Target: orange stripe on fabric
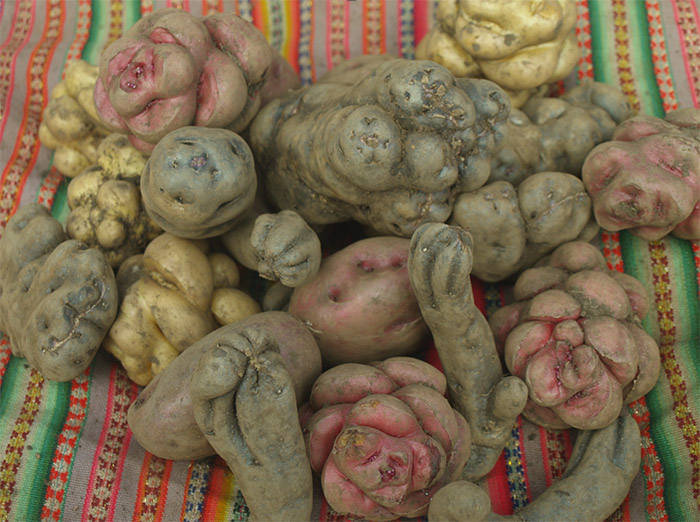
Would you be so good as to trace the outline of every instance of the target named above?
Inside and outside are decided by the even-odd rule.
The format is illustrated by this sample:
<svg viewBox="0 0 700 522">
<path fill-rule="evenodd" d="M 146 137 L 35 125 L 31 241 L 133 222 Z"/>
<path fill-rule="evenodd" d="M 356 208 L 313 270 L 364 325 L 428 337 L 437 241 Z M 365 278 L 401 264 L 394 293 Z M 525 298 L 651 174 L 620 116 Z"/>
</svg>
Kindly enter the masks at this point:
<svg viewBox="0 0 700 522">
<path fill-rule="evenodd" d="M 674 350 L 677 340 L 673 306 L 672 285 L 668 271 L 669 262 L 664 241 L 654 241 L 649 243 L 648 247 L 651 257 L 654 291 L 660 335 L 659 347 L 661 356 L 661 364 L 667 378 L 673 400 L 673 411 L 676 422 L 688 450 L 688 456 L 692 473 L 691 486 L 694 498 L 700 501 L 700 435 L 697 421 L 692 414 L 688 404 L 687 392 L 681 366 L 676 359 Z"/>
<path fill-rule="evenodd" d="M 270 36 L 269 32 L 270 30 L 268 18 L 269 14 L 269 8 L 266 0 L 259 0 L 254 2 L 252 11 L 253 23 L 264 35 L 268 42 Z"/>
<path fill-rule="evenodd" d="M 46 3 L 46 21 L 41 38 L 31 54 L 26 73 L 26 81 L 29 88 L 24 101 L 24 111 L 14 149 L 0 179 L 0 230 L 4 229 L 6 222 L 14 213 L 19 203 L 22 190 L 35 164 L 39 149 L 38 132 L 43 110 L 47 102 L 47 77 L 53 55 L 62 37 L 65 20 L 65 0 L 54 0 Z"/>
<path fill-rule="evenodd" d="M 223 12 L 223 0 L 202 0 L 202 12 L 204 16 L 215 13 Z"/>
<path fill-rule="evenodd" d="M 229 494 L 230 486 L 227 482 L 227 475 L 231 474 L 225 461 L 220 457 L 216 455 L 210 474 L 210 482 L 209 489 L 206 496 L 202 513 L 202 520 L 213 521 L 217 521 L 222 520 L 221 515 L 227 508 L 228 504 L 232 501 Z"/>
<path fill-rule="evenodd" d="M 153 0 L 141 0 L 141 12 L 142 16 L 143 16 L 150 13 L 154 10 Z"/>
<path fill-rule="evenodd" d="M 296 71 L 299 72 L 299 52 L 300 30 L 300 20 L 299 16 L 300 10 L 299 0 L 288 0 L 284 2 L 284 19 L 286 20 L 285 27 L 286 38 L 283 50 L 284 56 Z"/>
<path fill-rule="evenodd" d="M 5 450 L 4 457 L 0 465 L 0 520 L 8 520 L 12 507 L 12 498 L 15 491 L 16 479 L 20 466 L 20 462 L 25 449 L 27 438 L 38 412 L 41 402 L 44 380 L 40 373 L 32 368 L 25 395 L 24 404 L 16 420 Z"/>
<path fill-rule="evenodd" d="M 91 0 L 79 0 L 78 17 L 76 28 L 75 37 L 69 49 L 66 60 L 67 64 L 80 57 L 88 39 L 91 25 L 91 15 L 92 11 L 91 6 Z"/>
<path fill-rule="evenodd" d="M 386 46 L 385 40 L 386 36 L 385 18 L 383 5 L 380 0 L 363 0 L 363 54 L 379 54 L 385 52 Z"/>
<path fill-rule="evenodd" d="M 673 80 L 670 73 L 670 67 L 665 45 L 666 40 L 665 38 L 658 0 L 646 0 L 647 16 L 649 26 L 650 48 L 657 83 L 662 101 L 664 111 L 667 112 L 678 109 L 678 104 L 674 87 Z"/>
<path fill-rule="evenodd" d="M 148 520 L 157 522 L 162 520 L 168 491 L 167 485 L 172 468 L 172 461 L 155 456 L 147 452 L 142 464 L 134 509 L 133 521 Z"/>
<path fill-rule="evenodd" d="M 34 22 L 36 2 L 28 1 L 16 2 L 12 23 L 12 31 L 0 49 L 0 105 L 3 111 L 0 117 L 0 140 L 2 140 L 14 89 L 16 61 L 21 51 L 26 45 L 29 39 Z"/>
</svg>

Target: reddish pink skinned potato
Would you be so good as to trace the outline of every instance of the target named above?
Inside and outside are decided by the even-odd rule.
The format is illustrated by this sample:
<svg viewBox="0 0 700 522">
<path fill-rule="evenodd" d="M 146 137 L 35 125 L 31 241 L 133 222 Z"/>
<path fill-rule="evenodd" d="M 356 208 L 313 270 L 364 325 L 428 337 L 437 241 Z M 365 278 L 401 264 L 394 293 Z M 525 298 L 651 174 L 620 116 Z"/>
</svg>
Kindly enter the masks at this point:
<svg viewBox="0 0 700 522">
<path fill-rule="evenodd" d="M 523 414 L 537 424 L 553 429 L 572 427 L 587 430 L 605 427 L 617 418 L 624 405 L 645 395 L 656 383 L 660 368 L 659 345 L 641 328 L 641 321 L 649 310 L 650 302 L 643 285 L 630 275 L 614 272 L 601 265 L 602 255 L 590 244 L 572 241 L 560 247 L 547 259 L 548 265 L 543 265 L 524 271 L 514 285 L 515 302 L 495 312 L 489 320 L 496 342 L 510 372 L 526 381 L 530 394 Z"/>
<path fill-rule="evenodd" d="M 410 239 L 386 236 L 363 239 L 325 258 L 315 278 L 308 283 L 296 288 L 291 296 L 288 311 L 307 325 L 316 339 L 326 367 L 348 362 L 366 363 L 401 355 L 408 355 L 421 349 L 429 329 L 423 320 L 407 273 L 407 261 Z"/>
<path fill-rule="evenodd" d="M 443 486 L 459 478 L 469 456 L 471 439 L 469 427 L 463 416 L 453 409 L 445 397 L 446 378 L 429 363 L 407 357 L 397 357 L 369 365 L 354 363 L 341 364 L 323 373 L 314 384 L 309 403 L 312 414 L 302 423 L 312 469 L 320 475 L 323 492 L 330 506 L 338 513 L 374 520 L 393 520 L 399 517 L 416 517 L 426 514 L 432 496 Z"/>
<path fill-rule="evenodd" d="M 102 121 L 114 130 L 129 133 L 133 144 L 147 153 L 159 139 L 176 128 L 192 125 L 243 130 L 265 103 L 290 89 L 300 86 L 300 81 L 293 69 L 269 44 L 257 28 L 233 13 L 221 13 L 204 17 L 197 17 L 178 9 L 160 9 L 142 18 L 106 49 L 100 58 L 99 76 L 94 93 L 95 104 Z"/>
<path fill-rule="evenodd" d="M 592 199 L 596 220 L 604 229 L 615 231 L 626 229 L 644 239 L 657 240 L 670 233 L 683 239 L 700 240 L 700 109 L 683 109 L 668 114 L 664 119 L 647 116 L 638 116 L 627 120 L 618 126 L 611 141 L 595 147 L 587 157 L 582 169 L 582 179 Z"/>
</svg>

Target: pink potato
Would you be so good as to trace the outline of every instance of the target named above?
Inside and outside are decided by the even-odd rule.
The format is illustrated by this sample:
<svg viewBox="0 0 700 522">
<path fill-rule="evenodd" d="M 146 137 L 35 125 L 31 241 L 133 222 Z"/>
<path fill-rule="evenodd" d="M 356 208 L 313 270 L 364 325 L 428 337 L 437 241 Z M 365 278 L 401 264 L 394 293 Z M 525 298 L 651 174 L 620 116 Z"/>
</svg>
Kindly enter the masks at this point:
<svg viewBox="0 0 700 522">
<path fill-rule="evenodd" d="M 468 424 L 462 415 L 452 408 L 444 395 L 447 387 L 444 375 L 428 363 L 409 357 L 395 357 L 371 365 L 347 363 L 336 366 L 325 372 L 314 382 L 309 403 L 312 414 L 302 421 L 304 434 L 313 471 L 320 475 L 323 492 L 330 506 L 338 513 L 375 520 L 391 520 L 401 517 L 416 517 L 426 514 L 432 496 L 443 486 L 459 478 L 470 453 L 471 436 Z"/>
<path fill-rule="evenodd" d="M 605 229 L 612 231 L 627 229 L 643 239 L 658 240 L 670 233 L 683 239 L 700 240 L 700 109 L 692 108 L 669 112 L 664 119 L 648 116 L 638 116 L 624 121 L 616 128 L 611 141 L 597 146 L 588 154 L 582 169 L 582 179 L 593 201 L 594 214 L 598 223 Z"/>
<path fill-rule="evenodd" d="M 362 239 L 323 259 L 319 272 L 312 281 L 295 289 L 290 300 L 288 311 L 307 325 L 316 339 L 326 367 L 348 362 L 364 363 L 417 352 L 428 333 L 411 286 L 407 270 L 407 261 L 410 239 L 386 236 Z"/>
<path fill-rule="evenodd" d="M 529 398 L 523 414 L 533 422 L 551 429 L 572 427 L 587 430 L 599 429 L 608 425 L 618 417 L 624 405 L 640 398 L 654 387 L 660 370 L 659 345 L 641 328 L 641 321 L 649 310 L 649 299 L 642 284 L 630 275 L 614 272 L 606 268 L 602 256 L 590 243 L 570 242 L 559 247 L 540 266 L 524 271 L 514 285 L 515 302 L 497 311 L 490 317 L 489 322 L 506 365 L 512 374 L 523 379 L 529 388 Z"/>
<path fill-rule="evenodd" d="M 171 8 L 157 10 L 141 19 L 104 50 L 100 59 L 98 80 L 94 92 L 95 106 L 100 117 L 112 130 L 129 133 L 133 144 L 146 153 L 167 133 L 181 127 L 192 125 L 243 130 L 262 106 L 272 99 L 300 85 L 300 80 L 292 67 L 266 40 L 263 34 L 252 24 L 232 13 L 222 13 L 199 17 L 178 9 Z"/>
</svg>

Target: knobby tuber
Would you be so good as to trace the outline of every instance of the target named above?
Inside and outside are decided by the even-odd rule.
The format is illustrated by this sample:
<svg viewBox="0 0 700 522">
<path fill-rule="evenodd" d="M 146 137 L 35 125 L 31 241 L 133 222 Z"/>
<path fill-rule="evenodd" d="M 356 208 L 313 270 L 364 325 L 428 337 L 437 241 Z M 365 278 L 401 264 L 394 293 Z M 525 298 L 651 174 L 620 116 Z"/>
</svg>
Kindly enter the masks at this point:
<svg viewBox="0 0 700 522">
<path fill-rule="evenodd" d="M 524 382 L 517 376 L 505 376 L 488 322 L 474 303 L 470 278 L 472 263 L 472 241 L 469 233 L 460 227 L 433 223 L 421 226 L 412 237 L 409 258 L 409 274 L 423 316 L 431 331 L 441 364 L 445 371 L 451 404 L 466 418 L 470 427 L 472 444 L 470 456 L 462 476 L 465 480 L 475 480 L 487 474 L 498 459 L 527 400 L 528 390 Z"/>
<path fill-rule="evenodd" d="M 527 383 L 530 395 L 523 414 L 534 423 L 553 429 L 572 427 L 589 430 L 605 427 L 617 418 L 624 405 L 645 395 L 656 383 L 660 369 L 659 345 L 642 329 L 641 320 L 646 316 L 650 305 L 646 288 L 633 276 L 608 269 L 604 257 L 597 248 L 589 243 L 574 241 L 560 246 L 536 266 L 523 272 L 516 281 L 513 290 L 515 302 L 496 311 L 489 320 L 508 369 Z"/>
<path fill-rule="evenodd" d="M 102 252 L 67 237 L 60 222 L 52 216 L 47 208 L 37 203 L 22 205 L 8 222 L 0 241 L 0 329 L 9 338 L 13 355 L 23 357 L 48 380 L 69 381 L 79 376 L 91 363 L 117 313 L 117 287 L 113 271 Z"/>
</svg>

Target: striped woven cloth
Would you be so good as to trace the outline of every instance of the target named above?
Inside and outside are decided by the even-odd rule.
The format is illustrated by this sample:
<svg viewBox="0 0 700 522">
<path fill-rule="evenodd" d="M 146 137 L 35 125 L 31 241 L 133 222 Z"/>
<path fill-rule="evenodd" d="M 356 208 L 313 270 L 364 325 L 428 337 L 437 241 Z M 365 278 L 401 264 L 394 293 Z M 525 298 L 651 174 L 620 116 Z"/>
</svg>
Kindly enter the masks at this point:
<svg viewBox="0 0 700 522">
<path fill-rule="evenodd" d="M 19 205 L 38 200 L 61 220 L 67 215 L 66 182 L 52 166 L 52 154 L 37 139 L 42 109 L 68 63 L 80 57 L 95 64 L 102 49 L 144 14 L 164 6 L 177 6 L 198 15 L 231 10 L 252 21 L 297 69 L 304 83 L 310 83 L 346 57 L 384 52 L 411 58 L 415 45 L 430 27 L 436 6 L 428 0 L 0 0 L 0 232 Z M 247 520 L 248 510 L 224 461 L 216 457 L 190 462 L 166 461 L 144 451 L 132 438 L 124 413 L 139 391 L 112 357 L 102 353 L 82 376 L 69 383 L 47 382 L 22 359 L 13 357 L 6 340 L 0 341 L 0 521 L 67 520 Z M 700 316 L 699 311 L 700 243 L 669 238 L 649 243 L 628 234 L 603 232 L 599 243 L 611 267 L 638 277 L 653 294 L 655 305 L 643 325 L 661 346 L 662 368 L 659 382 L 649 394 L 629 407 L 642 430 L 642 465 L 629 496 L 612 520 L 700 520 Z M 680 107 L 700 106 L 700 16 L 697 0 L 578 0 L 577 35 L 582 54 L 571 81 L 593 78 L 622 88 L 637 111 L 656 116 Z M 494 470 L 482 480 L 497 513 L 508 514 L 532 501 L 563 472 L 575 435 L 566 431 L 548 431 L 521 420 Z M 486 314 L 504 301 L 502 287 L 476 284 L 474 293 Z M 320 520 L 342 520 L 318 497 L 313 516 Z"/>
</svg>

